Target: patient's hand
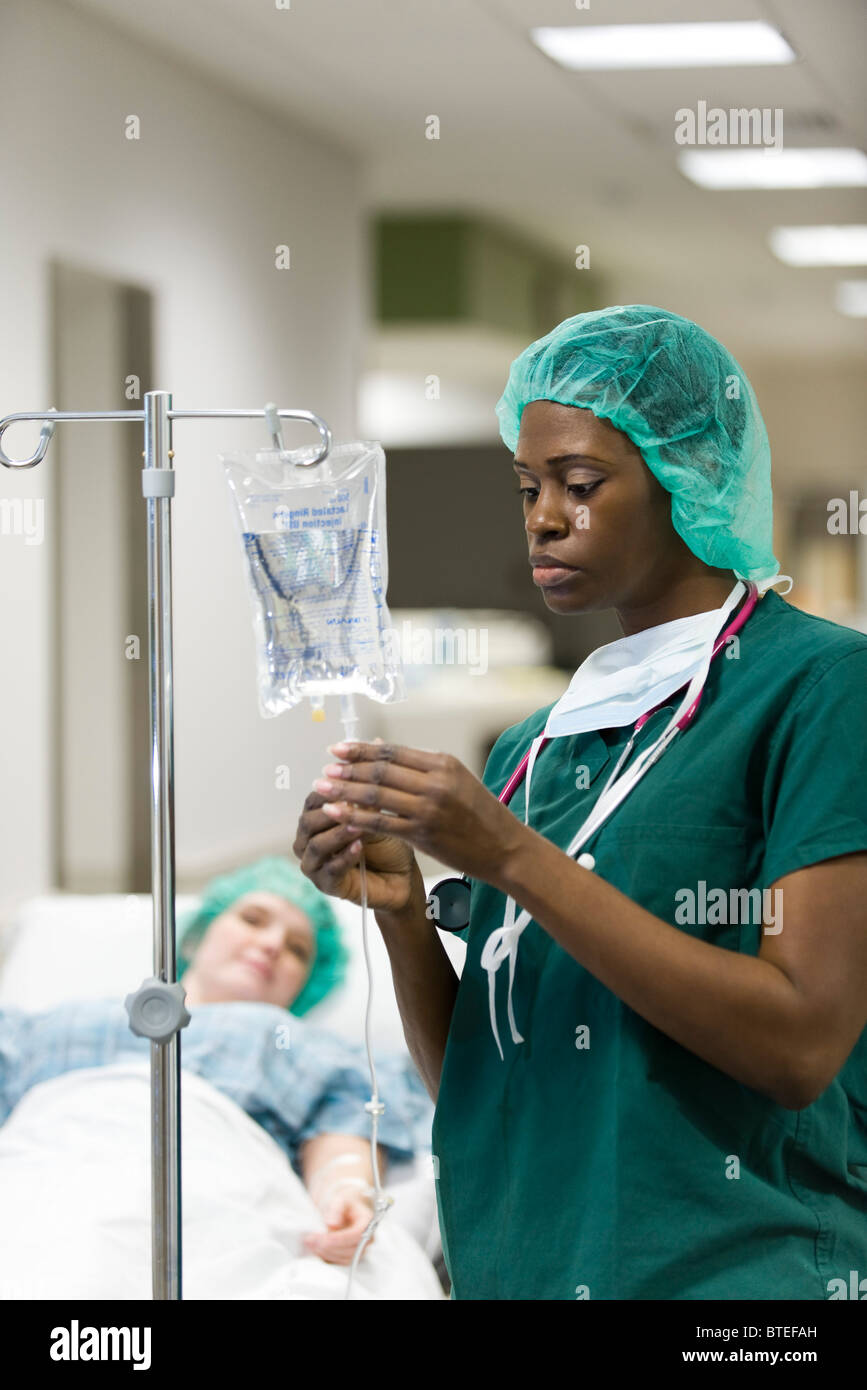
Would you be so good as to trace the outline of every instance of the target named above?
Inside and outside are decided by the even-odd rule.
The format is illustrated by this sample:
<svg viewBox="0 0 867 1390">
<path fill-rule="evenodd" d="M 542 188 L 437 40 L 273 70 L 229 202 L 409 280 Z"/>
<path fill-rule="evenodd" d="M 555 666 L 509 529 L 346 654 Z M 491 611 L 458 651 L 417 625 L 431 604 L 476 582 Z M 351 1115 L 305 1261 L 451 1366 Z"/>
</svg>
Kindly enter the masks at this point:
<svg viewBox="0 0 867 1390">
<path fill-rule="evenodd" d="M 311 1253 L 318 1255 L 326 1262 L 342 1265 L 349 1265 L 373 1215 L 372 1203 L 352 1190 L 335 1194 L 333 1201 L 323 1210 L 323 1217 L 328 1227 L 327 1232 L 315 1232 L 305 1235 L 304 1244 Z M 375 1238 L 373 1234 L 365 1246 L 365 1253 Z"/>
</svg>

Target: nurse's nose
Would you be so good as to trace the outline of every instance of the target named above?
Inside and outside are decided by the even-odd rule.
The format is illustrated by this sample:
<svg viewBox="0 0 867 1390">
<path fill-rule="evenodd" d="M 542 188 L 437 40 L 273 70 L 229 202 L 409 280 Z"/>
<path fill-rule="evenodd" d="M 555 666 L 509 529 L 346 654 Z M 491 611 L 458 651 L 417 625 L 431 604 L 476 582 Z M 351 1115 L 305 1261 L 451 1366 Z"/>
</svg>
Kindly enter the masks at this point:
<svg viewBox="0 0 867 1390">
<path fill-rule="evenodd" d="M 563 490 L 549 481 L 542 483 L 537 496 L 531 504 L 525 523 L 527 534 L 538 540 L 555 534 L 560 535 L 569 534 L 570 524 L 564 506 Z"/>
</svg>

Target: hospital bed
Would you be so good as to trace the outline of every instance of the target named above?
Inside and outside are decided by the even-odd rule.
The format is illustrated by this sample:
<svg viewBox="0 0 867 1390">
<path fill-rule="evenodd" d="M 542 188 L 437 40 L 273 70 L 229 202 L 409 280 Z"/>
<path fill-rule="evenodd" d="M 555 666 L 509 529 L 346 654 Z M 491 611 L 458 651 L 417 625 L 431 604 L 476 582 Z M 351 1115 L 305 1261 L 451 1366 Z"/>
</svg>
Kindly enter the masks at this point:
<svg viewBox="0 0 867 1390">
<path fill-rule="evenodd" d="M 0 1298 L 21 1297 L 106 1297 L 106 1258 L 113 1267 L 111 1297 L 150 1298 L 149 1063 L 144 1061 L 67 1073 L 30 1089 L 0 1129 L 0 1211 L 10 1249 L 9 1222 L 22 1222 L 11 1247 L 18 1251 L 18 1271 L 0 1271 Z M 283 1150 L 241 1108 L 198 1075 L 182 1070 L 182 1195 L 185 1298 L 343 1298 L 348 1270 L 310 1256 L 287 1264 L 286 1251 L 299 1232 L 310 1228 L 312 1207 Z M 150 895 L 82 895 L 57 893 L 25 901 L 0 927 L 0 1006 L 39 1012 L 71 1000 L 123 997 L 151 972 L 152 924 Z M 353 1298 L 442 1298 L 442 1260 L 430 1150 L 411 1161 L 390 1163 L 384 1185 L 395 1200 L 357 1270 Z M 345 982 L 305 1015 L 305 1020 L 361 1047 L 367 992 L 359 907 L 331 899 L 350 957 Z M 371 1034 L 375 1053 L 407 1053 L 385 945 L 371 916 L 368 931 L 374 982 Z M 121 1174 L 102 1166 L 97 1132 L 110 1115 L 112 1124 L 131 1126 L 133 1158 Z M 89 1197 L 101 1207 L 104 1239 L 98 1253 L 86 1255 L 93 1243 L 87 1215 Z M 458 939 L 440 934 L 458 973 L 466 947 Z M 67 1139 L 78 1171 L 57 1167 Z M 196 895 L 177 895 L 177 916 L 196 905 Z M 39 1231 L 59 1232 L 46 1249 Z M 215 1179 L 215 1151 L 220 1153 L 219 1180 Z M 28 1200 L 36 1203 L 38 1211 L 24 1214 Z"/>
</svg>

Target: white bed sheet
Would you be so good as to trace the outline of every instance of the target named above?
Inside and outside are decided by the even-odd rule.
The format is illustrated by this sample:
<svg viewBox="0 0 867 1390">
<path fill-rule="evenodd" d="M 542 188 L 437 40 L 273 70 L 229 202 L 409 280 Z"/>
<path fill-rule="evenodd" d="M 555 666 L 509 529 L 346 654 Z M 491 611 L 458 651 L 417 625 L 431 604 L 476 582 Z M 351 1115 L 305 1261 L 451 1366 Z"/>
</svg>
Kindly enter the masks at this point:
<svg viewBox="0 0 867 1390">
<path fill-rule="evenodd" d="M 0 1295 L 1 1299 L 151 1299 L 149 1063 L 142 1061 L 72 1071 L 35 1086 L 23 1097 L 0 1130 Z M 348 1271 L 304 1251 L 302 1234 L 325 1225 L 287 1157 L 274 1140 L 239 1107 L 198 1074 L 183 1071 L 182 1150 L 183 1299 L 319 1300 L 344 1298 Z M 398 1188 L 395 1200 L 360 1262 L 353 1283 L 354 1300 L 433 1300 L 446 1298 L 430 1260 L 400 1220 Z"/>
</svg>

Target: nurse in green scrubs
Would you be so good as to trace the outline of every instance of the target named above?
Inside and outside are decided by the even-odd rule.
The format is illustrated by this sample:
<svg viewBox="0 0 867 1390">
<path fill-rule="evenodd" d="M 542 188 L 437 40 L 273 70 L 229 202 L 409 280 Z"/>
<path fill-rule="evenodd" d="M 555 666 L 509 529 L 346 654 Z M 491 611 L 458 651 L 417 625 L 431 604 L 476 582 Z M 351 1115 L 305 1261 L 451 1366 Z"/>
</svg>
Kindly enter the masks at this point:
<svg viewBox="0 0 867 1390">
<path fill-rule="evenodd" d="M 758 580 L 762 597 L 734 642 L 711 663 L 697 716 L 583 847 L 593 856 L 582 863 L 564 852 L 597 800 L 632 732 L 636 706 L 658 704 L 658 659 L 620 660 L 632 686 L 606 706 L 606 672 L 597 665 L 576 689 L 581 731 L 553 737 L 534 762 L 527 822 L 524 781 L 507 807 L 496 799 L 552 709 L 536 711 L 498 738 L 480 781 L 453 756 L 379 743 L 341 744 L 304 806 L 294 847 L 304 871 L 325 893 L 361 901 L 360 853 L 364 853 L 368 897 L 388 950 L 408 1045 L 436 1106 L 432 1138 L 443 1245 L 454 1299 L 757 1300 L 867 1298 L 867 636 L 795 609 L 774 591 L 769 455 L 764 427 L 749 381 L 725 349 L 696 325 L 652 306 L 626 306 L 568 319 L 517 358 L 497 411 L 521 492 L 527 555 L 553 557 L 533 572 L 547 608 L 565 618 L 612 607 L 636 651 L 659 651 L 663 624 L 676 634 L 719 609 L 719 632 L 732 620 L 721 611 L 738 578 Z M 472 879 L 466 962 L 459 981 L 432 922 L 414 848 Z M 509 898 L 532 919 L 520 939 L 507 1006 L 506 967 L 492 979 L 483 966 L 484 945 L 503 922 Z M 678 706 L 694 665 L 637 734 L 632 759 L 657 738 Z"/>
</svg>

